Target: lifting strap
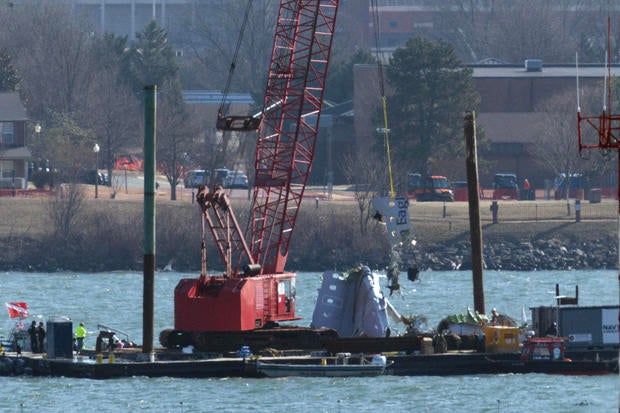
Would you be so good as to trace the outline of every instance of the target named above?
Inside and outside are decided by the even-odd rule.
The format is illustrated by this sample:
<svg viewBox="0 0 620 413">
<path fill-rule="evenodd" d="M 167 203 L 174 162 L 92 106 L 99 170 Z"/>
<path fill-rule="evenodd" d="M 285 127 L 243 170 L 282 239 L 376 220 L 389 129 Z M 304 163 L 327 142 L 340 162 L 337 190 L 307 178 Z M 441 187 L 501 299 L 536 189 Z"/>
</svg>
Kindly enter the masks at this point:
<svg viewBox="0 0 620 413">
<path fill-rule="evenodd" d="M 385 145 L 387 156 L 388 170 L 390 190 L 390 195 L 392 199 L 395 197 L 390 150 L 389 139 L 389 133 L 387 111 L 387 101 L 385 93 L 383 65 L 381 60 L 379 34 L 379 12 L 376 0 L 371 0 L 372 12 L 374 21 L 373 21 L 375 41 L 375 46 L 376 58 L 378 66 L 378 72 L 380 88 L 381 100 L 384 125 L 383 126 Z"/>
<path fill-rule="evenodd" d="M 247 5 L 237 41 L 227 80 L 218 112 L 218 117 L 216 123 L 217 130 L 228 131 L 250 131 L 258 129 L 260 125 L 261 117 L 245 115 L 224 115 L 224 107 L 226 103 L 238 57 L 244 33 L 252 6 L 252 0 L 249 0 Z"/>
</svg>

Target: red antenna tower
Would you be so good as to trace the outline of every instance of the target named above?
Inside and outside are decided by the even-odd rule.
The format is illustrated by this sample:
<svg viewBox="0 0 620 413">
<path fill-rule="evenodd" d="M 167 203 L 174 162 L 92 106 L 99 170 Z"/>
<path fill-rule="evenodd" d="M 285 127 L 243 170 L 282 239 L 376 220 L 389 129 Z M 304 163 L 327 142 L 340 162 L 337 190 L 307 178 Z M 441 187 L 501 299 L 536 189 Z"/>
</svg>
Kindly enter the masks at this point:
<svg viewBox="0 0 620 413">
<path fill-rule="evenodd" d="M 579 151 L 586 149 L 620 149 L 620 114 L 612 114 L 611 107 L 612 94 L 611 91 L 611 20 L 608 16 L 608 29 L 607 38 L 608 40 L 606 58 L 606 72 L 604 88 L 604 103 L 602 113 L 597 116 L 582 116 L 579 101 L 579 77 L 577 77 L 577 105 L 578 135 Z M 592 127 L 598 135 L 598 142 L 586 142 L 582 128 L 582 122 Z M 619 200 L 618 212 L 620 217 L 620 164 L 619 165 L 618 171 L 619 175 L 617 199 Z M 620 163 L 620 155 L 618 159 Z"/>
<path fill-rule="evenodd" d="M 606 65 L 607 72 L 605 78 L 604 104 L 602 114 L 598 116 L 582 116 L 579 101 L 579 90 L 577 90 L 577 98 L 578 108 L 577 112 L 578 122 L 578 132 L 579 150 L 596 148 L 601 149 L 620 149 L 620 115 L 611 114 L 611 22 L 610 17 L 608 17 L 608 40 L 606 58 Z M 598 143 L 585 143 L 582 131 L 582 120 L 594 128 L 598 134 Z M 576 87 L 579 89 L 578 82 Z"/>
<path fill-rule="evenodd" d="M 612 115 L 611 105 L 611 19 L 608 15 L 607 51 L 606 56 L 606 63 L 607 69 L 604 90 L 604 104 L 602 114 L 598 116 L 582 116 L 579 104 L 579 85 L 577 76 L 577 105 L 578 135 L 579 151 L 586 149 L 620 149 L 620 114 Z M 582 130 L 582 121 L 594 128 L 598 135 L 598 142 L 584 142 Z M 618 236 L 620 242 L 620 153 L 618 159 L 618 173 L 617 192 L 619 224 L 618 229 Z M 620 243 L 619 241 L 618 268 L 620 272 Z M 620 285 L 620 274 L 619 272 L 618 280 Z"/>
</svg>

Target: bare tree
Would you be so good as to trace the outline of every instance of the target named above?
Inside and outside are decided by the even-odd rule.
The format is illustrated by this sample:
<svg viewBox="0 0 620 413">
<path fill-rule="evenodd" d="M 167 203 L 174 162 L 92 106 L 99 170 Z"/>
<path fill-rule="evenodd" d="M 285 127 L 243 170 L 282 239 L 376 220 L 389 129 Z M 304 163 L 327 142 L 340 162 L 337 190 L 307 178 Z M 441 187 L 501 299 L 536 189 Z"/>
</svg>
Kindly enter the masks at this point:
<svg viewBox="0 0 620 413">
<path fill-rule="evenodd" d="M 381 167 L 381 162 L 370 153 L 362 153 L 358 151 L 354 156 L 346 156 L 344 162 L 345 163 L 344 172 L 347 181 L 352 185 L 359 212 L 359 218 L 360 234 L 365 235 L 367 231 L 371 211 L 370 204 L 372 199 L 379 195 L 380 191 L 381 183 L 385 182 L 385 167 Z"/>
<path fill-rule="evenodd" d="M 139 146 L 141 134 L 141 122 L 140 105 L 136 97 L 128 87 L 118 81 L 117 71 L 112 68 L 106 71 L 100 71 L 95 78 L 92 86 L 93 90 L 87 105 L 80 112 L 80 119 L 83 124 L 90 125 L 98 142 L 102 149 L 104 165 L 108 172 L 109 182 L 113 183 L 113 173 L 116 157 L 125 149 L 132 147 Z"/>
<path fill-rule="evenodd" d="M 91 52 L 92 36 L 71 12 L 70 4 L 63 2 L 53 2 L 27 1 L 12 9 L 10 15 L 3 15 L 8 27 L 1 35 L 7 47 L 15 57 L 15 64 L 18 68 L 23 79 L 23 92 L 31 114 L 41 119 L 48 108 L 58 112 L 70 113 L 79 109 L 88 98 L 93 75 L 95 62 L 90 58 Z"/>
<path fill-rule="evenodd" d="M 188 154 L 191 150 L 194 139 L 198 132 L 197 124 L 185 107 L 181 94 L 180 85 L 173 81 L 167 81 L 163 86 L 160 93 L 161 97 L 158 114 L 157 134 L 158 138 L 157 147 L 157 161 L 168 181 L 171 188 L 170 200 L 176 200 L 176 188 L 190 164 Z"/>
<path fill-rule="evenodd" d="M 74 235 L 78 225 L 78 220 L 84 205 L 84 192 L 80 185 L 73 183 L 69 183 L 60 187 L 56 192 L 54 196 L 50 198 L 46 206 L 48 215 L 52 221 L 55 237 L 60 241 L 64 243 L 69 242 Z"/>
<path fill-rule="evenodd" d="M 539 110 L 543 115 L 544 121 L 542 122 L 543 126 L 534 155 L 546 166 L 553 170 L 555 174 L 564 173 L 573 173 L 577 172 L 582 164 L 582 160 L 580 159 L 576 137 L 577 135 L 575 116 L 576 111 L 574 94 L 568 92 L 563 94 L 552 96 L 540 105 Z"/>
<path fill-rule="evenodd" d="M 577 139 L 576 104 L 575 94 L 568 91 L 552 96 L 541 104 L 536 110 L 542 114 L 542 129 L 537 144 L 531 154 L 542 164 L 552 170 L 556 176 L 564 174 L 566 178 L 566 191 L 567 213 L 570 214 L 569 196 L 570 180 L 573 175 L 592 168 L 592 159 L 584 159 L 579 153 L 579 147 Z"/>
<path fill-rule="evenodd" d="M 572 61 L 575 51 L 579 49 L 580 54 L 590 59 L 595 56 L 591 52 L 598 52 L 597 58 L 602 60 L 601 45 L 601 33 L 607 32 L 603 28 L 609 8 L 608 0 L 558 0 L 552 1 L 530 0 L 450 0 L 441 2 L 439 15 L 436 22 L 436 34 L 454 44 L 460 55 L 466 62 L 476 62 L 485 58 L 492 57 L 512 63 L 519 63 L 528 58 L 538 58 L 552 62 Z"/>
<path fill-rule="evenodd" d="M 278 9 L 276 2 L 268 0 L 256 0 L 252 2 L 236 62 L 233 62 L 236 45 L 245 16 L 247 2 L 231 2 L 227 0 L 221 0 L 201 3 L 193 17 L 195 23 L 192 27 L 193 41 L 191 46 L 195 57 L 202 63 L 205 69 L 203 73 L 204 85 L 218 89 L 223 90 L 230 71 L 235 70 L 231 85 L 231 90 L 251 91 L 258 95 L 262 96 L 266 84 L 265 76 L 273 43 L 275 23 Z M 194 71 L 192 77 L 201 76 Z M 230 30 L 221 30 L 227 26 Z"/>
</svg>

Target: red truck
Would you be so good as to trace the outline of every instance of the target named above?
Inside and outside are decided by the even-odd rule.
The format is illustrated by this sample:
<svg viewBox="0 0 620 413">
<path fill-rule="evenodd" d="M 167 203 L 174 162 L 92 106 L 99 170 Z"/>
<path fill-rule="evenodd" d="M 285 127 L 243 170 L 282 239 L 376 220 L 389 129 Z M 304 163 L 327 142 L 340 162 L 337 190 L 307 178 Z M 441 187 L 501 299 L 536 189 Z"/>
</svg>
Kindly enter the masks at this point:
<svg viewBox="0 0 620 413">
<path fill-rule="evenodd" d="M 418 202 L 435 201 L 439 201 L 450 202 L 454 201 L 454 196 L 449 181 L 445 176 L 435 175 L 428 176 L 423 180 L 420 173 L 408 173 L 408 193 L 410 197 L 415 198 Z"/>
<path fill-rule="evenodd" d="M 519 200 L 519 192 L 517 182 L 516 174 L 499 173 L 494 175 L 493 189 L 494 187 L 493 196 L 493 200 Z"/>
</svg>

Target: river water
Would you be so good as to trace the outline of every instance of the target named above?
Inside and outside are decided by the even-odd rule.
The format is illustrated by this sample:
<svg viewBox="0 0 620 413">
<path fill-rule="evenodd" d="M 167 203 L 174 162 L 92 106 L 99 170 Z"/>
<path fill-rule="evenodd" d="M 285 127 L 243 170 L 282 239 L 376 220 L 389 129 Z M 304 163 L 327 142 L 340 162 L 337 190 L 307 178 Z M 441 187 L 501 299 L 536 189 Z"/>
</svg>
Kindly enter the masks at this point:
<svg viewBox="0 0 620 413">
<path fill-rule="evenodd" d="M 534 374 L 522 375 L 509 374 L 447 377 L 410 377 L 386 376 L 371 378 L 204 379 L 148 378 L 141 377 L 101 381 L 84 379 L 15 377 L 0 377 L 0 412 L 116 412 L 123 411 L 176 412 L 369 412 L 379 410 L 397 412 L 452 412 L 456 410 L 476 412 L 618 412 L 619 376 L 571 377 Z M 142 274 L 120 272 L 91 274 L 61 273 L 48 274 L 9 272 L 0 274 L 0 297 L 3 302 L 24 301 L 28 303 L 32 317 L 43 322 L 50 316 L 68 316 L 76 323 L 84 321 L 90 333 L 86 340 L 87 347 L 94 347 L 98 323 L 126 331 L 134 341 L 142 342 Z M 529 318 L 528 306 L 554 305 L 555 284 L 559 282 L 561 295 L 573 296 L 578 284 L 580 305 L 617 305 L 619 298 L 617 271 L 525 272 L 498 272 L 486 271 L 484 275 L 486 309 L 496 307 L 498 311 L 520 320 L 523 306 Z M 443 316 L 473 308 L 471 272 L 423 272 L 415 283 L 402 278 L 403 292 L 390 300 L 403 315 L 426 315 L 430 326 L 436 326 Z M 173 327 L 173 292 L 178 279 L 196 275 L 162 271 L 155 276 L 155 337 L 163 329 Z M 320 273 L 298 273 L 297 286 L 297 311 L 303 318 L 297 325 L 309 325 L 320 280 Z M 7 313 L 0 318 L 0 333 L 5 335 L 11 324 Z"/>
</svg>

